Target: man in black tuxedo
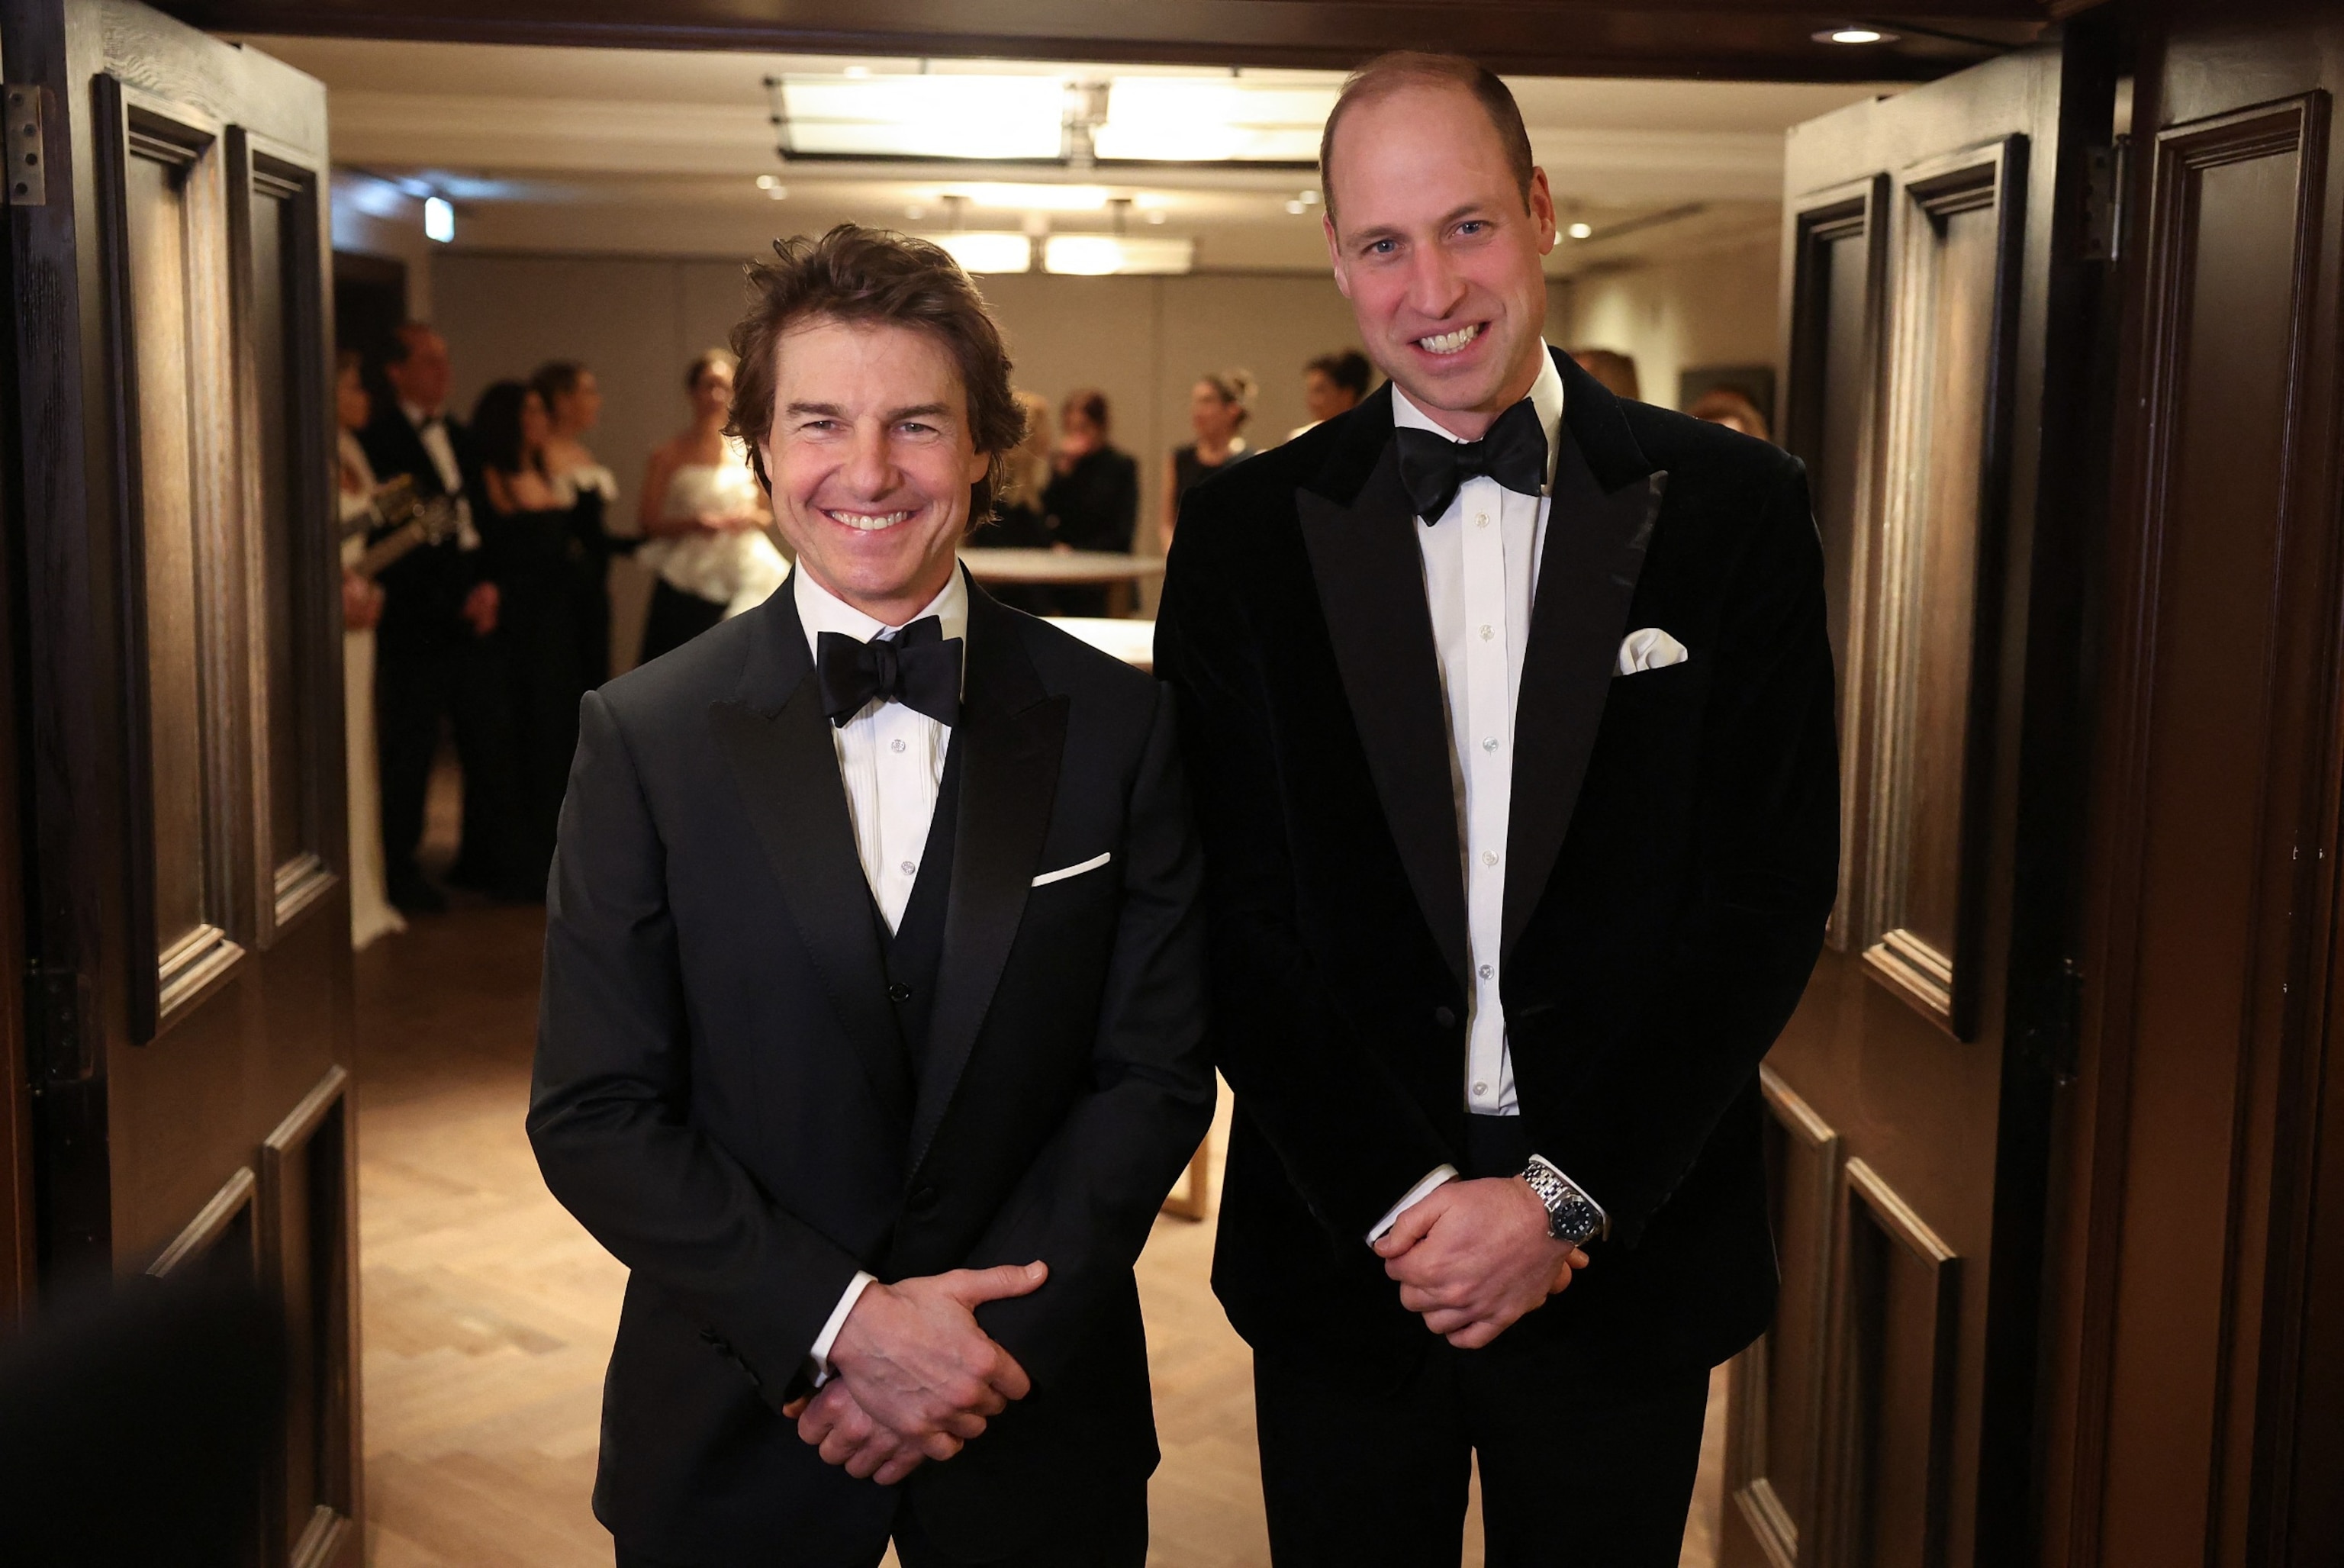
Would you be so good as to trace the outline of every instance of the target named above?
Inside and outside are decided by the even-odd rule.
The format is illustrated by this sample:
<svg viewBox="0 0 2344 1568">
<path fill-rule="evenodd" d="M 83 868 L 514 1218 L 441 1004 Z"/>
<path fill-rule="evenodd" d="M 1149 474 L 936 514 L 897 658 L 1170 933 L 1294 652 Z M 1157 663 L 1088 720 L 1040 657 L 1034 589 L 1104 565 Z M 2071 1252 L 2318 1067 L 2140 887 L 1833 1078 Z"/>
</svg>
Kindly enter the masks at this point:
<svg viewBox="0 0 2344 1568">
<path fill-rule="evenodd" d="M 1321 158 L 1333 268 L 1389 385 L 1357 409 L 1207 483 L 1183 509 L 1158 623 L 1157 662 L 1176 690 L 1207 855 L 1217 1056 L 1238 1097 L 1214 1286 L 1256 1356 L 1257 1406 L 1272 1549 L 1279 1565 L 1456 1563 L 1471 1456 L 1479 1456 L 1490 1564 L 1673 1565 L 1695 1472 L 1708 1372 L 1765 1327 L 1776 1284 L 1763 1197 L 1757 1067 L 1809 976 L 1836 884 L 1836 761 L 1820 551 L 1800 464 L 1756 440 L 1612 396 L 1541 339 L 1553 207 L 1508 89 L 1470 61 L 1406 55 L 1363 67 L 1330 116 Z"/>
<path fill-rule="evenodd" d="M 483 889 L 519 895 L 542 891 L 508 885 L 503 874 L 511 737 L 500 652 L 492 639 L 499 610 L 497 587 L 487 577 L 470 508 L 480 491 L 479 462 L 463 425 L 445 410 L 452 368 L 445 341 L 429 325 L 409 321 L 393 336 L 383 369 L 394 397 L 379 402 L 359 440 L 379 480 L 409 477 L 419 498 L 453 497 L 460 511 L 456 534 L 411 551 L 379 574 L 386 599 L 378 632 L 377 711 L 387 892 L 393 904 L 411 914 L 444 910 L 444 897 L 423 878 L 415 859 L 424 824 L 426 793 L 443 715 L 450 720 L 464 780 L 461 851 L 454 879 Z"/>
<path fill-rule="evenodd" d="M 904 1568 L 975 1563 L 1138 1568 L 1147 1554 L 1146 1481 L 1157 1460 L 1134 1265 L 1160 1201 L 1207 1126 L 1215 1093 L 1204 1040 L 1200 859 L 1184 794 L 1169 694 L 1131 668 L 994 601 L 959 571 L 955 553 L 1024 428 L 998 332 L 968 279 L 933 245 L 845 225 L 753 268 L 732 427 L 749 440 L 797 566 L 773 599 L 586 698 L 553 876 L 530 1136 L 552 1192 L 632 1271 L 608 1378 L 596 1507 L 628 1565 L 874 1565 L 893 1536 Z"/>
</svg>

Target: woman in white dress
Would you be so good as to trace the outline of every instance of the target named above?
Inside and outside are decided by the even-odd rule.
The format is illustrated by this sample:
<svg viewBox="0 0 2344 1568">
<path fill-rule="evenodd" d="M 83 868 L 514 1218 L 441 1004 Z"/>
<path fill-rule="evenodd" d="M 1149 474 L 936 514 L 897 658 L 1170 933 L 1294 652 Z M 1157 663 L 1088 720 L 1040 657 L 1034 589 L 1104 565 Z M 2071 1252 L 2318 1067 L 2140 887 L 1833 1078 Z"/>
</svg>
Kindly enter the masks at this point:
<svg viewBox="0 0 2344 1568">
<path fill-rule="evenodd" d="M 787 575 L 788 564 L 765 531 L 771 518 L 742 444 L 723 435 L 733 387 L 734 356 L 713 349 L 695 359 L 686 376 L 693 421 L 683 432 L 652 450 L 637 513 L 647 541 L 637 558 L 657 573 L 639 662 L 645 663 L 674 649 L 728 617 L 763 602 Z"/>
<path fill-rule="evenodd" d="M 618 498 L 618 483 L 611 469 L 600 463 L 581 438 L 597 425 L 602 402 L 594 371 L 578 361 L 554 360 L 541 367 L 528 383 L 542 400 L 551 428 L 540 455 L 544 472 L 561 505 L 572 509 L 571 564 L 582 678 L 590 690 L 611 677 L 610 567 L 612 557 L 631 551 L 636 541 L 610 532 L 611 511 Z"/>
<path fill-rule="evenodd" d="M 381 935 L 406 930 L 405 919 L 388 900 L 385 885 L 385 855 L 380 821 L 374 693 L 376 631 L 383 603 L 382 589 L 349 569 L 365 549 L 362 531 L 343 540 L 342 598 L 345 636 L 346 755 L 351 939 L 354 949 L 362 949 Z M 345 529 L 369 512 L 378 486 L 372 469 L 355 434 L 369 422 L 370 400 L 361 380 L 359 355 L 347 349 L 338 356 L 336 392 L 338 444 L 338 521 Z"/>
</svg>

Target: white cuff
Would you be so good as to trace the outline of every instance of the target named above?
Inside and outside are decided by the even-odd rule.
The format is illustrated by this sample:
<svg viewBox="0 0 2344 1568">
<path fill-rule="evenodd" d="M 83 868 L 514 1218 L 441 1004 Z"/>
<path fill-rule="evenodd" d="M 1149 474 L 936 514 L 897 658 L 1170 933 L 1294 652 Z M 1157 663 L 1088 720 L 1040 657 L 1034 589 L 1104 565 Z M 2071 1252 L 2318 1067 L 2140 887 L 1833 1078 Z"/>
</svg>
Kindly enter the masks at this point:
<svg viewBox="0 0 2344 1568">
<path fill-rule="evenodd" d="M 1558 1166 L 1544 1157 L 1534 1153 L 1531 1157 L 1531 1162 L 1543 1166 L 1578 1191 L 1597 1212 L 1601 1224 L 1595 1237 L 1601 1239 L 1608 1236 L 1609 1223 L 1608 1213 L 1585 1188 L 1574 1180 Z"/>
<path fill-rule="evenodd" d="M 866 1286 L 875 1282 L 875 1277 L 867 1272 L 858 1271 L 844 1292 L 811 1349 L 807 1357 L 809 1375 L 814 1386 L 821 1387 L 832 1375 L 828 1356 L 837 1336 Z"/>
<path fill-rule="evenodd" d="M 1459 1177 L 1460 1172 L 1453 1166 L 1443 1164 L 1431 1171 L 1413 1187 L 1388 1211 L 1365 1238 L 1367 1244 L 1371 1246 L 1389 1231 L 1400 1215 L 1443 1184 Z"/>
</svg>

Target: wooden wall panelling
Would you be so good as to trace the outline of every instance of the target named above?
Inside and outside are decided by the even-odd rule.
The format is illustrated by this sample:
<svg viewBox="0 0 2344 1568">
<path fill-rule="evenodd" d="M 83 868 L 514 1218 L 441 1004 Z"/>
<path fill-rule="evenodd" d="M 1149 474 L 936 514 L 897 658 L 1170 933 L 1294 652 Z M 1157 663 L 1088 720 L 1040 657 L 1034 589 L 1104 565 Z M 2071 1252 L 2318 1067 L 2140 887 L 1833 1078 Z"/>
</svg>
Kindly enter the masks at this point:
<svg viewBox="0 0 2344 1568">
<path fill-rule="evenodd" d="M 249 1167 L 239 1167 L 146 1268 L 145 1274 L 157 1279 L 184 1278 L 197 1270 L 219 1268 L 228 1276 L 248 1281 L 256 1277 L 258 1265 L 258 1242 L 253 1210 L 258 1180 Z"/>
<path fill-rule="evenodd" d="M 130 1020 L 133 1041 L 151 1040 L 227 981 L 240 966 L 249 892 L 236 863 L 245 809 L 239 685 L 242 529 L 233 479 L 238 466 L 214 410 L 234 406 L 225 188 L 219 127 L 101 75 L 91 86 L 106 199 L 106 262 L 116 307 L 110 325 L 125 692 Z"/>
<path fill-rule="evenodd" d="M 22 821 L 17 779 L 31 717 L 16 679 L 17 591 L 22 580 L 14 550 L 0 550 L 0 816 L 12 829 L 0 835 L 0 1339 L 23 1325 L 32 1313 L 36 1286 L 37 1222 L 34 1179 L 32 1099 L 33 1060 L 26 1022 L 28 953 L 24 925 L 25 852 L 17 826 Z M 12 510 L 21 493 L 7 444 L 0 440 L 0 539 L 21 539 Z M 0 430 L 14 422 L 13 340 L 0 333 Z M 14 292 L 15 278 L 13 247 L 0 245 L 0 287 Z"/>
<path fill-rule="evenodd" d="M 1866 705 L 1858 700 L 1856 673 L 1865 669 L 1865 611 L 1871 602 L 1870 546 L 1876 507 L 1876 465 L 1870 449 L 1880 365 L 1880 314 L 1885 258 L 1887 176 L 1884 173 L 1800 197 L 1784 227 L 1785 353 L 1784 445 L 1808 461 L 1810 489 L 1825 555 L 1832 645 L 1842 688 L 1842 833 L 1839 894 L 1826 930 L 1826 943 L 1843 952 L 1861 922 L 1858 908 L 1868 753 L 1854 738 Z"/>
<path fill-rule="evenodd" d="M 1989 754 L 1997 647 L 1998 567 L 2006 481 L 2011 339 L 2026 186 L 2026 137 L 2016 135 L 1902 171 L 1894 210 L 1888 309 L 1892 329 L 1881 466 L 1884 476 L 1878 562 L 1867 625 L 1875 678 L 1864 742 L 1872 768 L 1863 849 L 1864 958 L 1868 970 L 1936 1025 L 1965 1039 L 1974 1033 Z"/>
<path fill-rule="evenodd" d="M 2140 409 L 2128 462 L 2135 541 L 2110 570 L 2118 612 L 2109 655 L 2111 743 L 2103 759 L 2094 995 L 2085 1038 L 2087 1128 L 2072 1326 L 2074 1413 L 2059 1462 L 2046 1553 L 2075 1563 L 2241 1564 L 2275 1559 L 2294 1411 L 2299 1269 L 2310 1248 L 2309 1196 L 2326 990 L 2321 914 L 2334 899 L 2335 619 L 2339 590 L 2333 492 L 2308 500 L 2333 421 L 2307 422 L 2329 392 L 2312 356 L 2315 270 L 2321 263 L 2329 98 L 2316 91 L 2158 128 L 2146 174 L 2147 253 L 2136 331 Z"/>
<path fill-rule="evenodd" d="M 1771 1068 L 1761 1067 L 1761 1086 L 1768 1115 L 1766 1134 L 1770 1212 L 1783 1281 L 1773 1327 L 1736 1361 L 1726 1486 L 1734 1506 L 1775 1568 L 1814 1563 L 1815 1525 L 1822 1492 L 1841 1146 L 1839 1135 Z"/>
<path fill-rule="evenodd" d="M 1936 1568 L 1946 1560 L 1946 1483 L 1952 1438 L 1952 1378 L 1955 1346 L 1959 1258 L 1868 1163 L 1854 1158 L 1844 1167 L 1841 1279 L 1834 1320 L 1841 1363 L 1835 1372 L 1832 1533 L 1824 1560 L 1854 1568 Z"/>
<path fill-rule="evenodd" d="M 320 1568 L 355 1549 L 359 1459 L 352 1447 L 357 1394 L 357 1296 L 354 1166 L 348 1070 L 336 1065 L 270 1134 L 262 1147 L 259 1189 L 259 1242 L 266 1290 L 282 1315 L 287 1359 L 288 1417 L 279 1474 L 270 1494 L 283 1499 L 283 1513 L 270 1521 L 269 1561 L 303 1568 Z"/>
</svg>

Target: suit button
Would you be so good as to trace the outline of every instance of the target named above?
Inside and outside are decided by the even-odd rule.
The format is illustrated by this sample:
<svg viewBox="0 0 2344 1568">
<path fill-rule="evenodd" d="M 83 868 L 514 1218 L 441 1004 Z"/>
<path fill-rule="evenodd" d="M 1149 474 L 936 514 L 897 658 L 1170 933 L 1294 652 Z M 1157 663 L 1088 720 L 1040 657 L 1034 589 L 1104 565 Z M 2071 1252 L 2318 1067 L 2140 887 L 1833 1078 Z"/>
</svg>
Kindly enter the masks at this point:
<svg viewBox="0 0 2344 1568">
<path fill-rule="evenodd" d="M 1433 1017 L 1437 1027 L 1444 1030 L 1453 1027 L 1457 1021 L 1457 1016 L 1451 1008 L 1444 1005 L 1435 1007 Z"/>
<path fill-rule="evenodd" d="M 913 996 L 912 988 L 900 981 L 889 985 L 886 991 L 887 997 L 892 1003 L 900 1004 L 908 1002 Z"/>
<path fill-rule="evenodd" d="M 909 1211 L 916 1215 L 924 1215 L 933 1212 L 939 1203 L 940 1194 L 933 1185 L 924 1185 L 913 1191 L 908 1199 L 907 1206 Z"/>
</svg>

